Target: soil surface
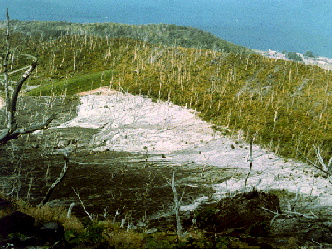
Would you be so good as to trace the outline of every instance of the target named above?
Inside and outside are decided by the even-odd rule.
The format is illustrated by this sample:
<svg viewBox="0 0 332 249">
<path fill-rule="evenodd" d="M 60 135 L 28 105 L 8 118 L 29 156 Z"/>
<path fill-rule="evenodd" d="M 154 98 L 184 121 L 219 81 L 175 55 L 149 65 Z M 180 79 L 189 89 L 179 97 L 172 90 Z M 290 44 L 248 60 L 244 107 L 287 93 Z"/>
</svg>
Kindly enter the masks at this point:
<svg viewBox="0 0 332 249">
<path fill-rule="evenodd" d="M 71 150 L 69 168 L 63 181 L 58 185 L 51 198 L 50 204 L 58 204 L 68 206 L 73 202 L 80 203 L 72 187 L 78 192 L 88 212 L 93 215 L 114 217 L 117 210 L 120 214 L 117 220 L 128 216 L 135 220 L 170 212 L 172 208 L 174 196 L 171 187 L 168 183 L 174 171 L 180 195 L 184 192 L 183 199 L 183 205 L 189 205 L 197 198 L 211 195 L 215 192 L 202 172 L 206 175 L 217 170 L 227 173 L 228 169 L 219 169 L 215 167 L 206 167 L 192 163 L 180 165 L 169 162 L 164 154 L 159 155 L 161 160 L 153 161 L 145 154 L 109 151 L 99 152 L 94 152 L 89 149 L 89 142 L 94 134 L 99 131 L 95 129 L 75 127 L 56 129 L 54 127 L 71 119 L 76 116 L 76 107 L 79 103 L 79 98 L 21 97 L 18 104 L 17 121 L 20 127 L 43 121 L 54 112 L 58 113 L 57 117 L 52 123 L 50 129 L 23 136 L 17 140 L 13 140 L 5 146 L 0 147 L 1 175 L 1 187 L 7 193 L 29 200 L 37 205 L 42 199 L 50 186 L 59 176 L 64 164 L 63 149 Z M 82 217 L 87 216 L 80 204 L 73 209 L 77 216 Z M 4 124 L 3 115 L 0 123 Z"/>
<path fill-rule="evenodd" d="M 0 147 L 0 187 L 4 193 L 27 200 L 35 204 L 39 204 L 50 186 L 59 176 L 64 164 L 63 151 L 70 151 L 70 164 L 65 178 L 56 188 L 50 200 L 50 205 L 61 205 L 68 207 L 73 202 L 77 203 L 72 211 L 79 217 L 87 217 L 73 189 L 77 191 L 87 210 L 92 215 L 114 219 L 118 221 L 124 218 L 134 224 L 140 221 L 146 222 L 151 218 L 151 226 L 156 225 L 156 219 L 165 224 L 171 220 L 161 217 L 172 217 L 173 203 L 173 193 L 169 182 L 174 171 L 179 195 L 183 195 L 183 205 L 191 205 L 199 198 L 208 200 L 215 192 L 213 185 L 222 183 L 234 176 L 235 169 L 231 167 L 222 168 L 204 165 L 192 162 L 176 163 L 168 159 L 166 154 L 155 155 L 151 158 L 146 153 L 136 153 L 109 151 L 93 151 L 89 143 L 95 134 L 99 133 L 98 129 L 76 127 L 54 128 L 59 125 L 74 118 L 77 114 L 76 109 L 80 102 L 79 97 L 19 97 L 17 120 L 19 127 L 42 122 L 54 112 L 58 113 L 57 118 L 50 124 L 50 129 L 23 136 Z M 295 204 L 296 195 L 287 191 L 274 191 L 279 196 L 281 210 L 288 210 L 290 206 L 295 206 L 294 211 L 308 216 L 290 214 L 277 216 L 273 224 L 274 230 L 274 237 L 268 239 L 272 248 L 295 248 L 300 245 L 315 246 L 332 244 L 331 231 L 331 207 L 327 205 L 320 205 L 317 197 L 300 197 Z M 5 128 L 3 112 L 0 121 L 0 129 Z M 267 240 L 256 238 L 255 243 L 263 245 Z"/>
</svg>

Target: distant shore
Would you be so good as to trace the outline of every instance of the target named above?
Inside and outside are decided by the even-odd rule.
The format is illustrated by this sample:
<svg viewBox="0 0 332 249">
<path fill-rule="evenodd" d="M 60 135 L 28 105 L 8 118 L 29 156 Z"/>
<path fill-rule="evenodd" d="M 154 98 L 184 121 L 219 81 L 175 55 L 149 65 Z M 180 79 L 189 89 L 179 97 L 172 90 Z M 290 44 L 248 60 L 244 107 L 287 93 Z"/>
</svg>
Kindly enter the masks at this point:
<svg viewBox="0 0 332 249">
<path fill-rule="evenodd" d="M 318 56 L 314 57 L 307 57 L 300 53 L 296 53 L 304 60 L 302 61 L 298 61 L 303 63 L 306 65 L 316 65 L 326 70 L 331 70 L 332 68 L 332 59 L 325 57 Z M 253 49 L 253 51 L 264 56 L 268 58 L 275 59 L 282 59 L 288 61 L 294 61 L 289 59 L 286 56 L 286 54 L 279 52 L 271 50 L 267 51 L 260 50 L 256 49 Z"/>
</svg>

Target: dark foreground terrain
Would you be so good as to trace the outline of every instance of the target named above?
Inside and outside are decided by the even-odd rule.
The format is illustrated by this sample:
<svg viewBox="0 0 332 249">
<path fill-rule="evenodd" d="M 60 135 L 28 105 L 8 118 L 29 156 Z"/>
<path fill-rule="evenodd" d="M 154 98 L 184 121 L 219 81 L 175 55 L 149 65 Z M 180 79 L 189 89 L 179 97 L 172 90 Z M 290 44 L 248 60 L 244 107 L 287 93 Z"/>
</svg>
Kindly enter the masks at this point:
<svg viewBox="0 0 332 249">
<path fill-rule="evenodd" d="M 51 128 L 35 134 L 26 135 L 0 148 L 1 167 L 0 171 L 2 188 L 5 192 L 24 199 L 28 198 L 32 203 L 39 204 L 50 186 L 59 176 L 64 164 L 63 151 L 68 150 L 72 151 L 69 156 L 70 160 L 68 172 L 62 182 L 58 185 L 51 198 L 49 203 L 69 206 L 73 202 L 79 202 L 73 188 L 78 192 L 88 211 L 94 215 L 102 215 L 106 213 L 110 216 L 114 216 L 117 211 L 123 216 L 139 219 L 153 215 L 170 212 L 173 201 L 173 192 L 168 182 L 174 171 L 180 195 L 184 190 L 183 204 L 191 204 L 193 200 L 201 196 L 207 196 L 213 193 L 211 187 L 205 186 L 206 179 L 202 175 L 202 167 L 192 164 L 179 166 L 168 162 L 166 157 L 162 162 L 154 162 L 149 160 L 146 155 L 110 151 L 100 152 L 92 152 L 89 147 L 89 141 L 98 130 L 75 127 L 73 128 L 53 129 L 56 125 L 72 119 L 76 114 L 76 106 L 80 103 L 77 98 L 26 97 L 19 102 L 18 125 L 37 123 L 50 116 L 52 112 L 59 112 L 57 119 L 51 124 Z M 78 204 L 74 209 L 75 213 L 81 217 L 86 215 Z M 204 171 L 206 175 L 212 168 L 205 167 Z M 166 156 L 160 154 L 160 158 Z"/>
<path fill-rule="evenodd" d="M 70 151 L 69 158 L 69 168 L 63 180 L 56 188 L 50 199 L 49 204 L 53 206 L 60 205 L 68 208 L 72 202 L 76 202 L 73 211 L 80 219 L 87 216 L 81 205 L 74 191 L 78 192 L 88 212 L 95 217 L 112 219 L 119 221 L 126 219 L 127 224 L 137 225 L 140 220 L 147 223 L 149 228 L 156 228 L 160 230 L 175 229 L 175 219 L 172 215 L 173 201 L 174 195 L 168 182 L 175 171 L 178 194 L 183 196 L 183 205 L 190 205 L 199 197 L 210 197 L 213 193 L 210 176 L 217 172 L 223 171 L 223 181 L 231 177 L 231 169 L 223 169 L 205 166 L 204 172 L 201 165 L 191 164 L 177 165 L 166 159 L 164 154 L 159 156 L 164 160 L 152 161 L 144 154 L 132 154 L 125 152 L 106 151 L 102 152 L 93 152 L 89 144 L 90 139 L 98 130 L 74 127 L 70 128 L 56 129 L 54 127 L 75 117 L 76 113 L 76 107 L 79 103 L 79 98 L 25 97 L 20 99 L 17 118 L 19 126 L 42 122 L 46 118 L 50 116 L 52 112 L 58 112 L 57 119 L 53 121 L 50 129 L 34 134 L 27 135 L 15 140 L 0 148 L 0 183 L 3 193 L 13 197 L 28 200 L 33 204 L 39 204 L 50 186 L 59 176 L 64 164 L 63 151 Z M 209 219 L 213 218 L 218 221 L 220 215 L 224 217 L 235 217 L 234 210 L 237 215 L 243 209 L 243 196 L 238 196 L 240 202 L 227 199 L 221 204 L 223 208 L 208 205 L 200 214 L 202 226 L 210 233 L 214 233 L 219 236 L 236 237 L 252 245 L 258 245 L 263 248 L 296 248 L 300 246 L 332 246 L 331 230 L 332 226 L 329 207 L 325 207 L 323 214 L 317 208 L 311 217 L 293 213 L 288 215 L 284 212 L 274 219 L 275 213 L 265 210 L 265 214 L 271 212 L 268 223 L 264 222 L 263 232 L 255 232 L 259 227 L 242 229 L 244 225 L 240 222 L 235 228 L 228 224 L 227 230 L 219 230 L 217 223 L 211 223 L 213 228 L 209 227 Z M 280 212 L 287 207 L 289 201 L 293 201 L 295 196 L 277 192 L 275 193 L 280 199 Z M 191 222 L 192 214 L 186 214 L 182 212 L 183 220 L 187 225 Z M 4 127 L 4 115 L 1 115 L 0 128 Z M 308 213 L 310 209 L 296 209 L 304 213 Z M 274 221 L 272 227 L 265 225 L 270 223 L 272 218 Z M 228 210 L 226 214 L 220 213 L 220 209 Z M 237 205 L 233 210 L 228 208 Z M 296 205 L 304 204 L 299 201 Z M 229 200 L 232 205 L 226 204 Z"/>
</svg>

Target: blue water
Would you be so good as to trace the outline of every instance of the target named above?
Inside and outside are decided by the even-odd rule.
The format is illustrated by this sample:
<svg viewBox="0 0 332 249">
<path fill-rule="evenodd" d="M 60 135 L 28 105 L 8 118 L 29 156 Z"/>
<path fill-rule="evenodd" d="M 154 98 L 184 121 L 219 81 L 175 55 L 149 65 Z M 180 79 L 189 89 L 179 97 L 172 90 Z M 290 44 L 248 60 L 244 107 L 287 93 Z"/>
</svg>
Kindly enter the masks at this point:
<svg viewBox="0 0 332 249">
<path fill-rule="evenodd" d="M 332 1 L 328 0 L 82 0 L 78 1 L 70 0 L 0 0 L 0 19 L 5 19 L 5 8 L 9 7 L 11 19 L 27 20 L 62 21 L 86 23 L 105 22 L 113 22 L 133 24 L 166 23 L 196 27 L 211 32 L 221 38 L 247 47 L 265 50 L 292 51 L 304 53 L 308 49 L 321 56 L 332 57 L 332 51 L 330 47 L 332 43 Z"/>
</svg>

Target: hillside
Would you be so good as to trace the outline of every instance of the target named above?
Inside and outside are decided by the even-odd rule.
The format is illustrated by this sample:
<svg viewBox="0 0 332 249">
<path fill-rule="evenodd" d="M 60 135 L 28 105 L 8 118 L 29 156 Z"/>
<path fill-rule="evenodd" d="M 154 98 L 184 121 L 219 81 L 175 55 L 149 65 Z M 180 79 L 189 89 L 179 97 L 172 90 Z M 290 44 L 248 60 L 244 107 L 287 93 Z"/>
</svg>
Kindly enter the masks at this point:
<svg viewBox="0 0 332 249">
<path fill-rule="evenodd" d="M 210 49 L 227 52 L 242 53 L 249 52 L 249 49 L 246 48 L 221 39 L 211 33 L 196 28 L 184 26 L 180 26 L 169 24 L 160 24 L 134 25 L 114 23 L 96 23 L 92 24 L 84 23 L 55 22 L 37 21 L 24 21 L 12 20 L 11 25 L 15 31 L 27 35 L 39 36 L 45 39 L 53 39 L 65 35 L 91 35 L 109 38 L 118 38 L 125 37 L 148 42 L 153 44 L 170 47 L 175 46 Z M 6 22 L 0 22 L 0 27 L 4 27 Z"/>
<path fill-rule="evenodd" d="M 315 66 L 308 66 L 294 62 L 270 59 L 256 54 L 245 54 L 223 53 L 208 49 L 157 46 L 143 41 L 126 38 L 111 39 L 99 36 L 82 35 L 66 35 L 50 41 L 37 36 L 27 37 L 21 33 L 12 38 L 16 48 L 14 53 L 15 57 L 20 53 L 29 53 L 38 56 L 39 60 L 38 70 L 28 83 L 30 85 L 43 85 L 29 92 L 33 95 L 42 95 L 61 94 L 72 95 L 78 92 L 92 89 L 106 85 L 118 90 L 148 96 L 155 99 L 168 100 L 176 104 L 198 110 L 202 118 L 215 124 L 216 129 L 237 131 L 242 129 L 247 138 L 254 137 L 256 142 L 286 157 L 293 157 L 303 160 L 302 154 L 314 160 L 315 156 L 313 145 L 319 146 L 325 159 L 329 158 L 330 149 L 332 145 L 331 134 L 330 82 L 332 78 L 331 72 Z M 13 68 L 17 68 L 19 64 L 13 64 Z M 15 74 L 10 78 L 15 81 Z"/>
</svg>

